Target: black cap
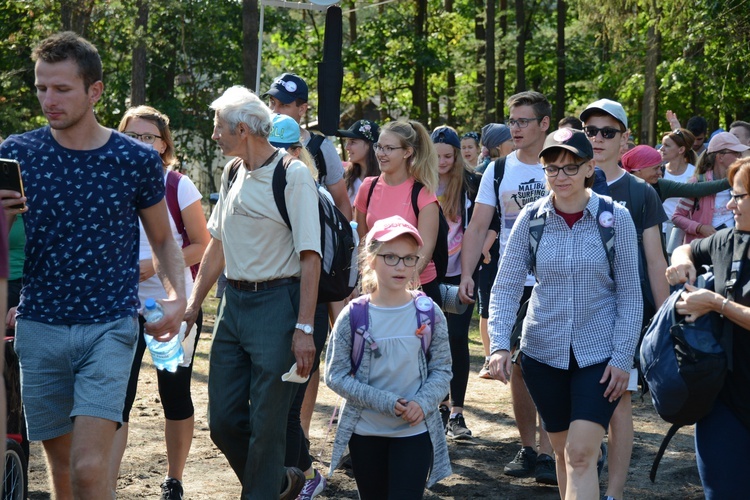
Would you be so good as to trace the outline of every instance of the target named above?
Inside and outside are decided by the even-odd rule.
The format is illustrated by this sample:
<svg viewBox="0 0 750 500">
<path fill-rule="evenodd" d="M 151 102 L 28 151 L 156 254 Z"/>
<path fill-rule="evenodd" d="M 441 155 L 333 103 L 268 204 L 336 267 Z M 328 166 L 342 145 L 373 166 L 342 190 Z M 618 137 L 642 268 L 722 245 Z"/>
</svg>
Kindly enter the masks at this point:
<svg viewBox="0 0 750 500">
<path fill-rule="evenodd" d="M 373 143 L 377 142 L 379 138 L 379 126 L 374 122 L 362 119 L 357 121 L 346 130 L 338 130 L 335 136 L 356 139 L 361 139 Z"/>
<path fill-rule="evenodd" d="M 308 87 L 305 81 L 297 75 L 292 73 L 284 73 L 275 80 L 268 91 L 262 95 L 262 97 L 271 96 L 279 100 L 284 104 L 288 104 L 298 99 L 308 102 Z"/>
<path fill-rule="evenodd" d="M 562 128 L 548 135 L 545 141 L 543 149 L 539 154 L 539 159 L 548 151 L 554 148 L 561 148 L 571 152 L 582 159 L 592 159 L 594 155 L 591 143 L 583 131 L 567 128 Z"/>
</svg>

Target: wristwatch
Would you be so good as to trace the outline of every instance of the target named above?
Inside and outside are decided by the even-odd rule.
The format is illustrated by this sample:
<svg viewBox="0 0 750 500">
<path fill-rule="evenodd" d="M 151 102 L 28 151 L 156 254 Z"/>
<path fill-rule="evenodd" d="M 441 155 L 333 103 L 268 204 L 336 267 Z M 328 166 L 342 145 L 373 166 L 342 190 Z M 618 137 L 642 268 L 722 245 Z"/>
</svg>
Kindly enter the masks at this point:
<svg viewBox="0 0 750 500">
<path fill-rule="evenodd" d="M 295 324 L 295 329 L 301 330 L 304 334 L 308 335 L 312 335 L 313 331 L 313 325 L 300 323 Z"/>
</svg>

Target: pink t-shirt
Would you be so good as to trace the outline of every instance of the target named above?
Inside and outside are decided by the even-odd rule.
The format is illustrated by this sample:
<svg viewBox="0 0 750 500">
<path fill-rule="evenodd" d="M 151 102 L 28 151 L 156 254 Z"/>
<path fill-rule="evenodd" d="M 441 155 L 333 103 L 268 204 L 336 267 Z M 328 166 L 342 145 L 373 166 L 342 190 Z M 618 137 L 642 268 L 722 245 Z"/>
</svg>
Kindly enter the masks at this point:
<svg viewBox="0 0 750 500">
<path fill-rule="evenodd" d="M 372 182 L 379 177 L 366 177 L 362 183 L 355 199 L 354 206 L 360 213 L 366 214 L 367 227 L 371 228 L 376 221 L 392 216 L 398 215 L 418 228 L 417 220 L 411 202 L 411 196 L 414 179 L 410 178 L 396 186 L 389 186 L 380 178 L 376 184 L 368 207 L 367 200 Z M 437 203 L 437 199 L 434 193 L 430 193 L 427 189 L 423 188 L 419 193 L 417 201 L 419 211 L 431 203 Z M 437 275 L 434 263 L 430 262 L 420 275 L 420 283 L 425 284 L 436 279 Z"/>
</svg>

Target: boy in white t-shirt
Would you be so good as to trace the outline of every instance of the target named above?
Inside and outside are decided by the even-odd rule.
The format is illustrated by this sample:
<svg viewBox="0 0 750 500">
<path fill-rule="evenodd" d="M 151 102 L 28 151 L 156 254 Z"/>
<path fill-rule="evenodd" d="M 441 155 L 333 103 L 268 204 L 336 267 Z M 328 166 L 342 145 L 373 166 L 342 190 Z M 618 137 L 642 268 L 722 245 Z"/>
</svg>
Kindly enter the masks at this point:
<svg viewBox="0 0 750 500">
<path fill-rule="evenodd" d="M 464 302 L 473 302 L 474 285 L 470 270 L 475 269 L 481 253 L 483 243 L 493 217 L 497 216 L 498 204 L 500 213 L 500 256 L 503 251 L 513 224 L 523 207 L 546 194 L 546 180 L 538 156 L 542 148 L 550 125 L 551 107 L 545 96 L 537 92 L 527 91 L 511 96 L 507 102 L 509 110 L 508 123 L 516 150 L 504 159 L 504 172 L 499 186 L 495 186 L 495 168 L 502 159 L 489 165 L 483 175 L 471 220 L 464 234 L 461 258 L 461 270 L 460 298 Z M 536 444 L 537 415 L 536 408 L 526 388 L 520 366 L 514 364 L 510 385 L 513 403 L 513 411 L 523 446 L 513 460 L 504 467 L 505 474 L 516 477 L 524 477 L 534 474 L 538 483 L 557 484 L 554 455 L 547 433 L 540 426 L 539 453 Z M 535 280 L 530 274 L 525 282 L 524 301 L 529 297 Z M 492 320 L 490 316 L 490 332 L 492 328 Z"/>
</svg>

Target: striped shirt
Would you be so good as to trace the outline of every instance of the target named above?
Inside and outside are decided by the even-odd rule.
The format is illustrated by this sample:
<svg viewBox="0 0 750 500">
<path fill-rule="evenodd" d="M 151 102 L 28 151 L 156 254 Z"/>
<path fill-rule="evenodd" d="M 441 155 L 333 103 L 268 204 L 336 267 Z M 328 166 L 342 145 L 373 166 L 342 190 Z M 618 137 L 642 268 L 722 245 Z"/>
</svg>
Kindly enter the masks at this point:
<svg viewBox="0 0 750 500">
<path fill-rule="evenodd" d="M 642 302 L 638 271 L 636 232 L 631 218 L 626 208 L 614 203 L 615 253 L 613 279 L 598 227 L 599 196 L 593 192 L 584 210 L 583 217 L 570 228 L 555 210 L 549 196 L 545 198 L 538 215 L 547 214 L 545 229 L 537 250 L 536 267 L 536 280 L 523 326 L 521 348 L 525 354 L 538 361 L 559 369 L 568 369 L 571 349 L 579 366 L 584 367 L 607 361 L 613 366 L 626 371 L 631 369 L 642 318 Z M 490 300 L 489 321 L 491 352 L 510 349 L 510 338 L 527 274 L 531 265 L 529 246 L 529 206 L 520 213 L 512 230 L 497 273 Z"/>
</svg>

